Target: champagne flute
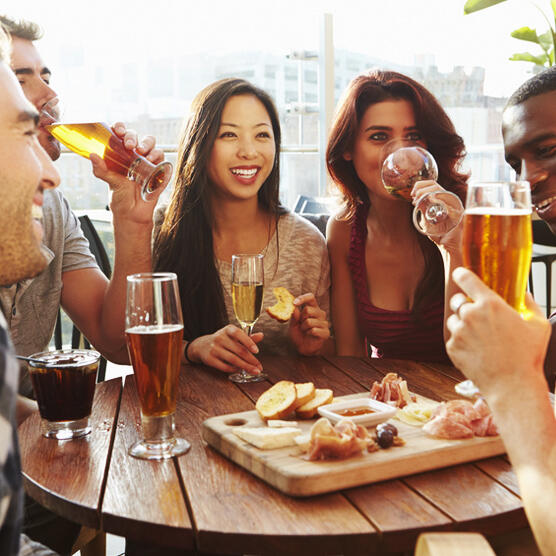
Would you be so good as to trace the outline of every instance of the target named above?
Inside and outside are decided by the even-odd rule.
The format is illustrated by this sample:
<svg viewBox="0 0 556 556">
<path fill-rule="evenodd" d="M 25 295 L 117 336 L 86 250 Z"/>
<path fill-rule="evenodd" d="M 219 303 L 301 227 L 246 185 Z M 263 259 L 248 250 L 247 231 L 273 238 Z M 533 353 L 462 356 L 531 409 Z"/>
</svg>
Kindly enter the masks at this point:
<svg viewBox="0 0 556 556">
<path fill-rule="evenodd" d="M 426 180 L 437 180 L 439 170 L 432 154 L 422 147 L 409 140 L 394 140 L 387 143 L 384 148 L 381 175 L 384 187 L 392 195 L 411 202 L 411 190 L 417 181 Z M 463 213 L 463 206 L 457 195 L 448 191 L 441 191 L 427 193 L 419 198 L 413 211 L 413 223 L 418 231 L 428 236 L 436 236 L 445 234 L 457 226 L 461 220 Z"/>
<path fill-rule="evenodd" d="M 143 439 L 131 446 L 129 453 L 138 458 L 152 460 L 160 460 L 183 454 L 189 450 L 190 444 L 185 439 L 175 437 L 175 427 L 174 418 L 180 368 L 181 349 L 183 336 L 183 321 L 176 274 L 172 273 L 144 273 L 127 276 L 126 329 L 127 345 L 134 372 L 141 408 L 141 418 Z"/>
<path fill-rule="evenodd" d="M 235 315 L 240 324 L 242 329 L 247 335 L 251 334 L 254 325 L 258 319 L 261 312 L 264 286 L 263 254 L 251 255 L 238 254 L 232 256 L 232 270 L 231 283 L 233 306 Z M 266 379 L 266 374 L 253 375 L 243 369 L 228 376 L 231 381 L 239 383 L 257 382 Z"/>
<path fill-rule="evenodd" d="M 171 162 L 165 161 L 155 165 L 135 151 L 126 148 L 121 138 L 117 136 L 107 124 L 100 122 L 78 123 L 60 123 L 62 110 L 60 100 L 56 96 L 43 106 L 40 113 L 40 121 L 51 135 L 73 152 L 88 159 L 93 152 L 104 160 L 108 168 L 138 183 L 141 188 L 141 198 L 146 201 L 150 200 L 156 190 L 167 185 L 170 180 L 173 168 Z"/>
<path fill-rule="evenodd" d="M 485 284 L 498 293 L 502 298 L 525 318 L 529 315 L 525 305 L 525 295 L 531 262 L 532 248 L 531 199 L 529 183 L 524 181 L 514 182 L 479 182 L 470 184 L 468 188 L 463 223 L 462 251 L 464 266 L 477 274 Z M 456 385 L 456 391 L 462 395 L 477 394 L 478 390 L 471 381 L 464 381 Z"/>
</svg>

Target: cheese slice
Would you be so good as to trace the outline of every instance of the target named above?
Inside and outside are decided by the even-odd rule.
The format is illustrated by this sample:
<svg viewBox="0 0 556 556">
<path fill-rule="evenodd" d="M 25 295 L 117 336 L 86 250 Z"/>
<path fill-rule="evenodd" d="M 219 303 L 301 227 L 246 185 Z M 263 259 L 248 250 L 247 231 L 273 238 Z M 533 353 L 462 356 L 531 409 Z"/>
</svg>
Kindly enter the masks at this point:
<svg viewBox="0 0 556 556">
<path fill-rule="evenodd" d="M 398 410 L 395 417 L 401 421 L 414 426 L 421 426 L 429 420 L 433 411 L 437 406 L 439 402 L 419 400 L 408 404 L 403 408 Z"/>
<path fill-rule="evenodd" d="M 295 427 L 299 426 L 297 421 L 281 420 L 275 419 L 271 419 L 267 421 L 267 426 L 273 428 Z"/>
<path fill-rule="evenodd" d="M 260 449 L 274 449 L 289 446 L 294 446 L 296 437 L 301 434 L 301 429 L 294 427 L 281 427 L 277 428 L 261 427 L 243 427 L 233 428 L 232 431 L 236 436 Z"/>
</svg>

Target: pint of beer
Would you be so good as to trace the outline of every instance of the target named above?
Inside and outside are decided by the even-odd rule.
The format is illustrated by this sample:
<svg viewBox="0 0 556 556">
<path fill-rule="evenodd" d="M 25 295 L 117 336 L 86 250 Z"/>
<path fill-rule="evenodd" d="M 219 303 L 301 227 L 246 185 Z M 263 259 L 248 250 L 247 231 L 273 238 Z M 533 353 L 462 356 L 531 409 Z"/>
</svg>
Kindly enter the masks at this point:
<svg viewBox="0 0 556 556">
<path fill-rule="evenodd" d="M 176 275 L 172 273 L 146 273 L 127 276 L 126 325 L 126 336 L 129 353 L 134 372 L 141 411 L 142 431 L 143 439 L 135 443 L 130 449 L 130 454 L 141 459 L 160 460 L 185 453 L 191 447 L 186 440 L 176 437 L 174 417 L 176 406 L 181 352 L 183 336 L 183 322 Z"/>
<path fill-rule="evenodd" d="M 462 246 L 464 265 L 478 275 L 487 285 L 501 296 L 516 310 L 525 315 L 524 299 L 531 262 L 532 242 L 531 207 L 529 183 L 525 182 L 494 182 L 490 183 L 476 183 L 469 186 L 464 217 L 464 225 Z"/>
</svg>

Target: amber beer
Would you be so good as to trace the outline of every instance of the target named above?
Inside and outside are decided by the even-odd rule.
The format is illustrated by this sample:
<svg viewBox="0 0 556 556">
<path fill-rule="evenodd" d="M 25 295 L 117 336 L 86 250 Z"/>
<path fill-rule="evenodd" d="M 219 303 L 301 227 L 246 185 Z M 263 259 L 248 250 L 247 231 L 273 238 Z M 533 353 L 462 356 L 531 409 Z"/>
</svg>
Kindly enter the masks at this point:
<svg viewBox="0 0 556 556">
<path fill-rule="evenodd" d="M 107 124 L 99 122 L 92 123 L 57 123 L 46 126 L 47 130 L 58 140 L 68 148 L 77 154 L 87 158 L 93 153 L 101 157 L 105 162 L 108 168 L 141 184 L 144 198 L 160 187 L 167 184 L 171 176 L 172 166 L 168 161 L 155 166 L 135 151 L 124 148 L 123 142 L 112 130 Z"/>
<path fill-rule="evenodd" d="M 162 325 L 160 326 L 136 326 L 126 330 L 127 343 L 136 380 L 143 415 L 147 417 L 159 417 L 174 414 L 176 406 L 177 382 L 180 369 L 181 345 L 183 334 L 183 325 Z"/>
<path fill-rule="evenodd" d="M 527 209 L 491 209 L 484 207 L 475 207 L 465 211 L 462 246 L 464 265 L 478 275 L 487 285 L 501 296 L 515 309 L 524 313 L 525 307 L 524 299 L 531 261 L 532 243 L 531 211 Z"/>
</svg>

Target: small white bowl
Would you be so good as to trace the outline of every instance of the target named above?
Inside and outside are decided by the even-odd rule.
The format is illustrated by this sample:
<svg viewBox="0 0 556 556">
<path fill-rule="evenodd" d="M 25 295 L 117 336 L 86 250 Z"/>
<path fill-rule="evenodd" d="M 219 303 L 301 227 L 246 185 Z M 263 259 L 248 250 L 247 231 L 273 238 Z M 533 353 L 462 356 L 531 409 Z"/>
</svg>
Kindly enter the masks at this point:
<svg viewBox="0 0 556 556">
<path fill-rule="evenodd" d="M 336 423 L 340 420 L 346 418 L 350 419 L 356 424 L 367 426 L 374 426 L 389 419 L 395 415 L 397 408 L 381 402 L 368 398 L 354 398 L 356 399 L 347 400 L 324 405 L 318 408 L 320 416 L 328 418 L 331 422 Z M 362 409 L 368 411 L 358 415 L 343 414 L 345 411 Z"/>
</svg>

